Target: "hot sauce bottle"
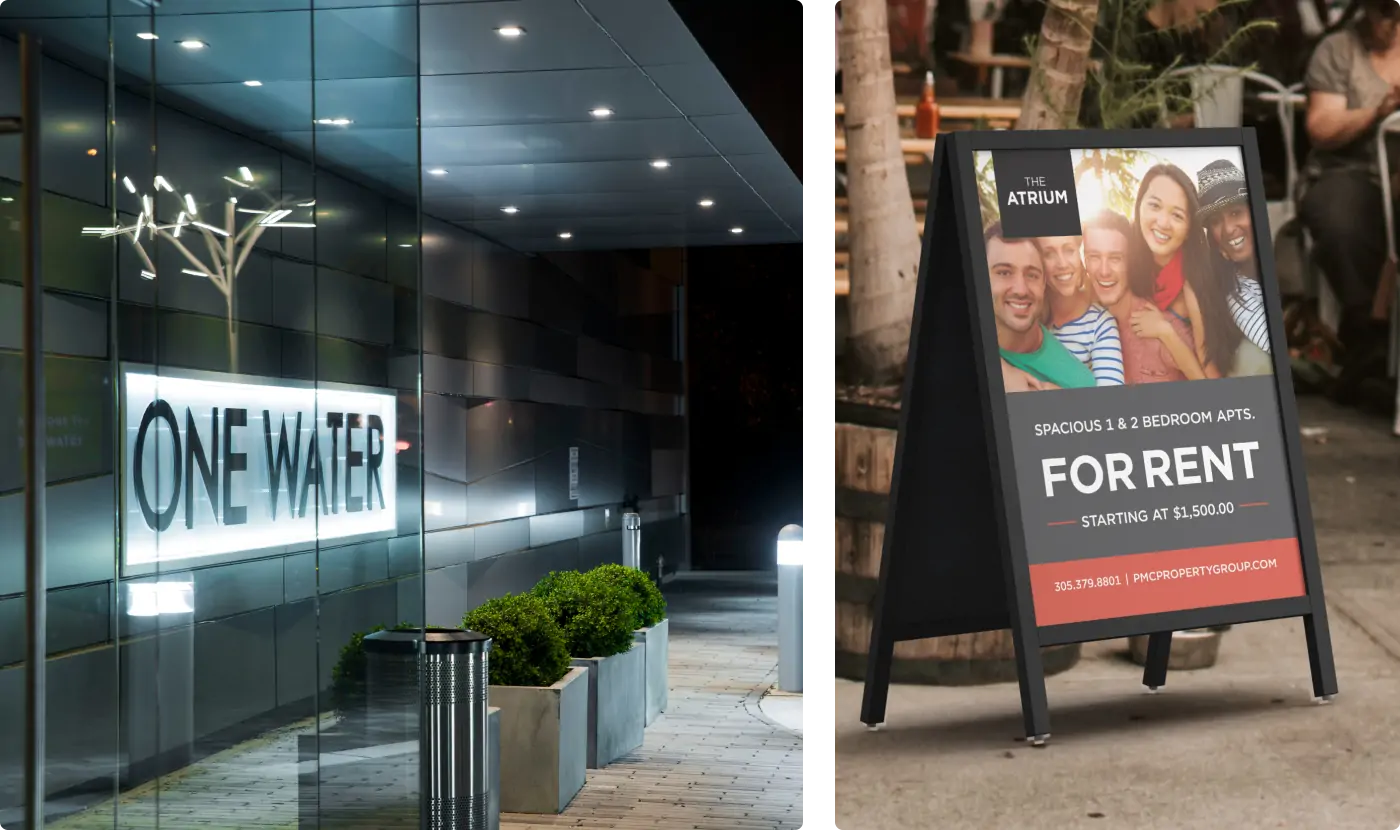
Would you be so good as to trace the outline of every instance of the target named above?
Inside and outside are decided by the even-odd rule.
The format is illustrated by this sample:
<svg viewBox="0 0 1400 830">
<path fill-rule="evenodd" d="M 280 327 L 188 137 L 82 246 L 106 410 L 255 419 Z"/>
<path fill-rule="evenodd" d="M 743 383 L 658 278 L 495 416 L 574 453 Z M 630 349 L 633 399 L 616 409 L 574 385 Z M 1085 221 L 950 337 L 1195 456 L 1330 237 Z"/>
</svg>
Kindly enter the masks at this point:
<svg viewBox="0 0 1400 830">
<path fill-rule="evenodd" d="M 939 126 L 939 108 L 935 99 L 934 80 L 933 72 L 929 70 L 926 74 L 925 83 L 922 94 L 916 108 L 915 130 L 917 138 L 930 139 L 936 136 Z"/>
</svg>

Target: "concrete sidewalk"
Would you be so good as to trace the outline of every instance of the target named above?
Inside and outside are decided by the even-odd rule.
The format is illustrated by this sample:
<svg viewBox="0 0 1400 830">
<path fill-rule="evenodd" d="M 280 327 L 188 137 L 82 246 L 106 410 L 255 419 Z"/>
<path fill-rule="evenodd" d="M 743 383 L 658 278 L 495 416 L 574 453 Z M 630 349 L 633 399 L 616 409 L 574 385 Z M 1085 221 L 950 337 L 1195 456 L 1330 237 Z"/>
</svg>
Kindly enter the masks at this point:
<svg viewBox="0 0 1400 830">
<path fill-rule="evenodd" d="M 1225 635 L 1219 663 L 1209 670 L 1172 673 L 1161 695 L 1144 694 L 1140 668 L 1127 660 L 1125 640 L 1088 644 L 1081 665 L 1048 681 L 1053 737 L 1045 749 L 1031 749 L 1015 739 L 1023 733 L 1015 684 L 973 688 L 893 687 L 885 729 L 872 734 L 858 721 L 862 684 L 837 680 L 837 823 L 844 830 L 923 828 L 966 830 L 1195 830 L 1275 828 L 1318 830 L 1392 830 L 1400 824 L 1400 445 L 1385 422 L 1341 411 L 1315 399 L 1303 399 L 1300 408 L 1305 433 L 1311 497 L 1324 567 L 1340 693 L 1333 705 L 1313 705 L 1305 642 L 1300 619 L 1237 626 Z"/>
</svg>

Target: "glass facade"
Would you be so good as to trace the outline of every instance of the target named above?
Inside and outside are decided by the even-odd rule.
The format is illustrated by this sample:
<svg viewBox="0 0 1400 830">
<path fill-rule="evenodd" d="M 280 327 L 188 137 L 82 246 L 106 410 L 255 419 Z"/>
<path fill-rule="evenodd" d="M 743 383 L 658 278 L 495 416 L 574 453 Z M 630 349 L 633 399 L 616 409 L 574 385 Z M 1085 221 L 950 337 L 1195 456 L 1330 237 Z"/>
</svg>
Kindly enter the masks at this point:
<svg viewBox="0 0 1400 830">
<path fill-rule="evenodd" d="M 645 222 L 611 212 L 606 198 L 584 211 L 569 201 L 614 183 L 582 184 L 552 194 L 532 148 L 568 148 L 566 163 L 599 165 L 588 175 L 608 179 L 606 141 L 519 114 L 508 137 L 502 118 L 518 90 L 509 72 L 552 72 L 546 65 L 472 64 L 505 36 L 489 29 L 478 44 L 430 37 L 503 4 L 546 21 L 550 4 L 186 0 L 149 6 L 129 0 L 13 0 L 0 9 L 0 116 L 19 112 L 18 32 L 42 35 L 43 260 L 48 479 L 47 815 L 53 825 L 79 827 L 334 826 L 341 818 L 416 824 L 417 762 L 389 756 L 370 789 L 336 777 L 347 697 L 336 668 L 353 636 L 377 626 L 452 626 L 484 599 L 527 588 L 546 572 L 619 560 L 622 505 L 634 504 L 644 517 L 643 568 L 655 573 L 685 568 L 686 443 L 680 254 L 568 251 L 563 233 L 613 232 L 619 248 L 660 248 L 676 224 L 652 194 Z M 25 594 L 22 439 L 0 443 L 0 826 L 23 827 Z M 20 141 L 0 136 L 0 425 L 21 437 Z M 762 206 L 699 230 L 682 219 L 681 231 L 724 237 L 739 220 L 756 236 L 764 231 Z M 691 146 L 681 127 L 658 113 L 649 141 Z M 501 228 L 506 197 L 551 220 Z M 440 164 L 472 181 L 473 195 L 442 191 Z M 602 48 L 592 34 L 560 39 L 555 50 Z M 442 75 L 474 75 L 467 86 L 439 83 Z M 686 182 L 712 175 L 698 161 Z"/>
</svg>

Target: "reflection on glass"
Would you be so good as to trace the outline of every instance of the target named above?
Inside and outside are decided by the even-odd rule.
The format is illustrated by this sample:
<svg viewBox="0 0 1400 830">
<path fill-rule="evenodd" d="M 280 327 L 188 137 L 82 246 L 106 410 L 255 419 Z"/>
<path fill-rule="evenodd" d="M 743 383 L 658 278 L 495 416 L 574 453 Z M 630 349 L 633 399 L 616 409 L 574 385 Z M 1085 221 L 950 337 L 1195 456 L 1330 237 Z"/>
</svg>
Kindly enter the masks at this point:
<svg viewBox="0 0 1400 830">
<path fill-rule="evenodd" d="M 324 10 L 311 3 L 167 3 L 161 8 L 105 3 L 90 17 L 39 17 L 49 4 L 5 3 L 0 12 L 0 113 L 18 92 L 14 35 L 21 29 L 39 32 L 51 57 L 44 66 L 45 264 L 49 304 L 49 551 L 54 653 L 49 669 L 48 734 L 49 819 L 73 827 L 157 828 L 355 823 L 370 826 L 418 825 L 417 747 L 360 765 L 375 737 L 356 727 L 359 637 L 375 628 L 423 625 L 418 403 L 417 256 L 418 229 L 417 6 L 371 3 Z M 23 708 L 0 680 L 0 828 L 21 825 L 19 722 Z M 9 308 L 18 285 L 16 147 L 0 142 L 0 307 Z M 21 356 L 0 334 L 0 421 L 17 434 Z M 15 540 L 0 539 L 0 622 L 23 605 Z M 14 442 L 0 446 L 0 508 L 10 509 L 21 470 Z M 0 673 L 20 669 L 8 638 L 0 640 Z M 383 89 L 401 106 L 377 109 Z"/>
<path fill-rule="evenodd" d="M 137 617 L 159 616 L 165 614 L 185 614 L 194 612 L 193 582 L 187 581 L 177 582 L 163 581 L 152 583 L 128 583 L 127 615 Z"/>
</svg>

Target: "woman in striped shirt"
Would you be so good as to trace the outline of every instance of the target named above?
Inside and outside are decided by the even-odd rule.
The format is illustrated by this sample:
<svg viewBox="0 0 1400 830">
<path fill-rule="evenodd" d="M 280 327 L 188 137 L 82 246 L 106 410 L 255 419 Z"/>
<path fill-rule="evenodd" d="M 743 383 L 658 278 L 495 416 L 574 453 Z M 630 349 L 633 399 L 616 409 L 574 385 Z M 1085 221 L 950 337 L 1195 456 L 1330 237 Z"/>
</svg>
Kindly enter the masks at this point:
<svg viewBox="0 0 1400 830">
<path fill-rule="evenodd" d="M 1198 174 L 1199 216 L 1207 231 L 1213 254 L 1212 265 L 1223 272 L 1222 285 L 1231 286 L 1226 298 L 1233 321 L 1243 335 L 1230 376 L 1271 374 L 1273 370 L 1268 324 L 1262 290 L 1259 280 L 1251 213 L 1244 174 L 1239 167 L 1227 160 L 1219 160 L 1203 167 Z"/>
<path fill-rule="evenodd" d="M 1045 237 L 1037 240 L 1045 267 L 1047 290 L 1046 325 L 1065 348 L 1090 369 L 1098 386 L 1124 385 L 1122 350 L 1116 319 L 1101 306 L 1091 302 L 1082 258 L 1080 237 Z"/>
</svg>

